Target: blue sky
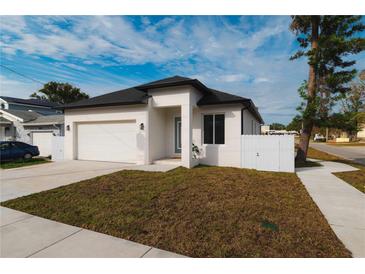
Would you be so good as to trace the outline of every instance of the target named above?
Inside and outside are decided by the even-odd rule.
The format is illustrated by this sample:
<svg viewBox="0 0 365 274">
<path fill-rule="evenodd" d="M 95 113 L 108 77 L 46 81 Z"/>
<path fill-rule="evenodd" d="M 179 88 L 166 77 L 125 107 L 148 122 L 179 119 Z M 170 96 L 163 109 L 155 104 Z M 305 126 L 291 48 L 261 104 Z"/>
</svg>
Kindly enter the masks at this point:
<svg viewBox="0 0 365 274">
<path fill-rule="evenodd" d="M 0 29 L 1 63 L 17 71 L 42 82 L 55 81 L 69 82 L 94 96 L 166 77 L 177 75 L 197 78 L 210 87 L 253 99 L 267 123 L 276 122 L 288 123 L 295 114 L 299 101 L 297 90 L 301 82 L 307 78 L 308 68 L 305 60 L 289 61 L 289 57 L 298 47 L 293 34 L 289 31 L 290 17 L 286 16 L 117 16 L 20 16 L 14 17 L 0 16 Z M 0 73 L 1 95 L 27 98 L 30 94 L 39 89 L 41 85 L 1 68 Z M 361 69 L 365 68 L 365 52 L 355 57 L 357 61 L 356 68 Z"/>
</svg>

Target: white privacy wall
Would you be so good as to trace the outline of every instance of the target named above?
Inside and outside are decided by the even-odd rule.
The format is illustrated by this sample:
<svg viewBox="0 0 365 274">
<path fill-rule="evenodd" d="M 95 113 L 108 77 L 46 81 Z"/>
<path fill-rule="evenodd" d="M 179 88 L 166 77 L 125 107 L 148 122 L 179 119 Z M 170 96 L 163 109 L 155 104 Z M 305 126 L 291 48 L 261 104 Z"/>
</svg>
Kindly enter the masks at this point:
<svg viewBox="0 0 365 274">
<path fill-rule="evenodd" d="M 241 135 L 241 168 L 249 168 L 266 171 L 294 172 L 295 168 L 294 159 L 295 155 L 294 148 L 294 136 L 253 135 Z"/>
</svg>

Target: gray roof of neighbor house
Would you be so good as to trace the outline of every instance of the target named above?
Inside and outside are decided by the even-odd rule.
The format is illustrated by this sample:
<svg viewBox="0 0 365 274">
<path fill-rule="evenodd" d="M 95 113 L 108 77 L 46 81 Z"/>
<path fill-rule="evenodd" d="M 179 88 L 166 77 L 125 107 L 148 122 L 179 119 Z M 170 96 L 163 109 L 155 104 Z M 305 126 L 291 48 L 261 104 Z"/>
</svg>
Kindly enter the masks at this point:
<svg viewBox="0 0 365 274">
<path fill-rule="evenodd" d="M 148 90 L 158 88 L 175 86 L 190 85 L 201 91 L 203 93 L 203 97 L 196 103 L 200 106 L 223 104 L 239 103 L 244 105 L 262 124 L 263 120 L 251 99 L 208 88 L 198 80 L 179 76 L 174 76 L 134 87 L 98 96 L 62 106 L 63 109 L 70 109 L 90 107 L 108 106 L 115 105 L 142 104 L 146 104 L 149 96 L 148 94 Z"/>
<path fill-rule="evenodd" d="M 35 99 L 25 99 L 12 97 L 4 96 L 0 96 L 0 98 L 8 102 L 9 103 L 13 103 L 22 104 L 39 106 L 46 107 L 50 107 L 50 108 L 59 106 L 59 104 L 43 100 Z"/>
<path fill-rule="evenodd" d="M 5 110 L 3 109 L 2 111 L 6 112 L 19 118 L 23 119 L 23 122 L 27 122 L 33 120 L 43 115 L 37 113 L 37 112 L 32 111 L 16 110 L 11 110 L 7 109 Z"/>
<path fill-rule="evenodd" d="M 64 122 L 64 115 L 46 115 L 44 116 L 40 116 L 33 120 L 24 123 L 25 126 L 36 125 L 43 125 L 58 124 L 63 124 Z"/>
<path fill-rule="evenodd" d="M 11 124 L 13 123 L 9 120 L 1 116 L 0 117 L 0 124 L 4 125 Z"/>
</svg>

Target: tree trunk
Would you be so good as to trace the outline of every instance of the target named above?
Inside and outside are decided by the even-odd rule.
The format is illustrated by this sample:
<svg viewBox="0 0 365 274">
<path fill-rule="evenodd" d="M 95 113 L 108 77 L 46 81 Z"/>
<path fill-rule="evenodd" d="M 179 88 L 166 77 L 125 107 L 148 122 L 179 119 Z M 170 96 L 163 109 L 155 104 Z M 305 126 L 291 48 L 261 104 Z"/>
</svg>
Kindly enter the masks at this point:
<svg viewBox="0 0 365 274">
<path fill-rule="evenodd" d="M 312 106 L 314 102 L 316 96 L 317 82 L 317 76 L 316 65 L 317 61 L 315 57 L 313 61 L 313 59 L 309 61 L 309 74 L 307 91 L 308 95 L 307 103 L 303 120 L 303 124 L 299 147 L 297 152 L 296 161 L 299 162 L 304 162 L 306 161 L 309 144 L 310 138 L 314 123 L 314 115 Z M 311 47 L 314 52 L 318 48 L 319 28 L 320 16 L 311 16 L 311 28 L 312 34 Z"/>
</svg>

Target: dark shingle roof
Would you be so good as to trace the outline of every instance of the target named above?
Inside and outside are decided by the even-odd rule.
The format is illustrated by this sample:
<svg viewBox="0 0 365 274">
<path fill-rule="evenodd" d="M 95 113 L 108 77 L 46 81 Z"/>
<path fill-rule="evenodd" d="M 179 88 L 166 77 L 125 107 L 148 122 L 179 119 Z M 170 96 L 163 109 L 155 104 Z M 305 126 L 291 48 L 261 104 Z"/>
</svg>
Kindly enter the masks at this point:
<svg viewBox="0 0 365 274">
<path fill-rule="evenodd" d="M 190 78 L 178 76 L 177 75 L 172 77 L 162 79 L 160 80 L 154 81 L 138 86 L 137 88 L 143 89 L 143 88 L 152 86 L 157 85 L 173 84 L 183 82 L 195 80 Z"/>
<path fill-rule="evenodd" d="M 24 123 L 24 125 L 36 125 L 59 124 L 63 124 L 64 122 L 64 115 L 47 115 L 43 116 L 40 116 L 33 120 Z"/>
<path fill-rule="evenodd" d="M 0 98 L 10 103 L 15 103 L 22 104 L 39 106 L 48 107 L 54 107 L 59 106 L 59 104 L 43 100 L 35 99 L 25 99 L 12 97 L 4 96 L 0 96 Z"/>
<path fill-rule="evenodd" d="M 135 104 L 141 104 L 145 103 L 148 96 L 144 91 L 139 90 L 135 88 L 130 88 L 121 90 L 106 94 L 90 98 L 91 99 L 86 99 L 73 103 L 67 104 L 62 107 L 68 109 L 75 108 L 89 107 L 98 106 L 124 105 Z"/>
<path fill-rule="evenodd" d="M 42 116 L 36 112 L 32 111 L 15 110 L 11 110 L 7 109 L 6 110 L 2 110 L 4 111 L 19 118 L 23 119 L 24 122 L 28 122 L 29 121 L 34 120 L 40 116 Z"/>
<path fill-rule="evenodd" d="M 250 99 L 220 91 L 208 88 L 209 92 L 209 93 L 206 94 L 199 100 L 197 104 L 200 105 L 210 105 L 228 103 L 242 103 L 250 100 Z"/>
<path fill-rule="evenodd" d="M 151 82 L 131 88 L 110 93 L 73 103 L 62 106 L 66 109 L 87 107 L 100 106 L 122 105 L 135 104 L 140 104 L 147 103 L 148 94 L 148 90 L 158 88 L 187 85 L 191 85 L 202 92 L 203 96 L 197 104 L 200 106 L 209 105 L 223 104 L 240 103 L 245 105 L 256 118 L 262 122 L 263 121 L 254 104 L 250 99 L 227 93 L 209 88 L 199 81 L 200 80 L 179 76 L 171 77 Z"/>
</svg>

